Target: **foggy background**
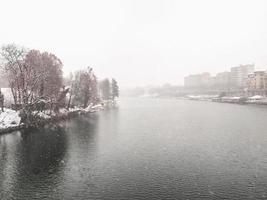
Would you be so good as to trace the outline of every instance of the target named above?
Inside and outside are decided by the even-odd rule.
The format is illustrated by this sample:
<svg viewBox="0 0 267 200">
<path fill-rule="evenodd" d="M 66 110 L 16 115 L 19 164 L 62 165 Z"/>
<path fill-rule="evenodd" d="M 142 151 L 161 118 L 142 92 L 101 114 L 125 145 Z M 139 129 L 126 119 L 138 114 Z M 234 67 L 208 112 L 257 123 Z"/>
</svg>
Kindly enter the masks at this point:
<svg viewBox="0 0 267 200">
<path fill-rule="evenodd" d="M 198 73 L 206 71 L 214 74 L 240 64 L 255 63 L 256 69 L 266 69 L 267 63 L 267 53 L 266 49 L 267 39 L 267 1 L 261 0 L 245 0 L 225 1 L 205 0 L 201 1 L 195 0 L 178 1 L 154 0 L 132 0 L 110 1 L 106 0 L 90 1 L 86 0 L 64 1 L 47 0 L 43 1 L 26 0 L 22 1 L 16 0 L 1 1 L 0 14 L 1 27 L 0 32 L 0 44 L 15 43 L 30 48 L 51 52 L 57 55 L 63 62 L 65 76 L 72 70 L 88 66 L 92 67 L 100 79 L 104 77 L 115 77 L 118 81 L 121 88 L 169 83 L 173 84 L 182 85 L 184 76 L 189 74 Z"/>
</svg>

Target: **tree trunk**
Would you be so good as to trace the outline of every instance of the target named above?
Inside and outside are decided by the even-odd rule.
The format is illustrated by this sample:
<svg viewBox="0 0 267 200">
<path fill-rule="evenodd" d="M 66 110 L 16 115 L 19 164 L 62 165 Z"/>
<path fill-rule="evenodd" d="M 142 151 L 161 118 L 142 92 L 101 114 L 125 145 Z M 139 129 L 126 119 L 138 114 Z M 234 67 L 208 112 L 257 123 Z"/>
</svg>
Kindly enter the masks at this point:
<svg viewBox="0 0 267 200">
<path fill-rule="evenodd" d="M 67 110 L 69 110 L 71 102 L 72 96 L 71 92 L 70 94 L 69 101 L 68 100 Z"/>
</svg>

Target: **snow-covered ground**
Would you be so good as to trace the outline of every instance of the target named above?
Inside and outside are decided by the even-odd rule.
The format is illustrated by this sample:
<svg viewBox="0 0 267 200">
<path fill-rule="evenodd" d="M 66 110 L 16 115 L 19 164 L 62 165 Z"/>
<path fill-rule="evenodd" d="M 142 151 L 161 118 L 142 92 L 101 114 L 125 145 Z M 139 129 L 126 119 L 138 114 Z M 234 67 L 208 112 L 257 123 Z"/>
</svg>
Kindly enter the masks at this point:
<svg viewBox="0 0 267 200">
<path fill-rule="evenodd" d="M 15 111 L 10 109 L 5 108 L 3 113 L 0 110 L 0 129 L 5 129 L 11 127 L 18 126 L 20 123 L 21 118 L 19 117 L 18 112 Z"/>
<path fill-rule="evenodd" d="M 6 129 L 12 127 L 18 126 L 20 123 L 21 119 L 19 116 L 18 112 L 15 111 L 7 108 L 4 108 L 4 112 L 1 112 L 0 110 L 0 130 L 2 129 Z M 79 108 L 70 108 L 70 110 L 69 110 L 62 108 L 61 108 L 59 113 L 64 114 L 77 111 L 92 112 L 96 111 L 101 110 L 103 109 L 103 105 L 99 104 L 95 105 L 90 105 L 86 108 L 85 109 Z M 39 112 L 36 111 L 32 114 L 37 114 L 38 116 L 42 118 L 47 119 L 51 118 L 51 117 L 56 115 L 56 113 L 52 112 L 51 114 L 50 111 Z"/>
</svg>

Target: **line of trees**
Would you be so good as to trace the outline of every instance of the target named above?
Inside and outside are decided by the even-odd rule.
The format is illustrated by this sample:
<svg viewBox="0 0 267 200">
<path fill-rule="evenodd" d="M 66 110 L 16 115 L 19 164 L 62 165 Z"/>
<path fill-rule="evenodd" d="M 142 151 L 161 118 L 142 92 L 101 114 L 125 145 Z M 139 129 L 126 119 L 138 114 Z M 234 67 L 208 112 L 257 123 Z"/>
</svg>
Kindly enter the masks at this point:
<svg viewBox="0 0 267 200">
<path fill-rule="evenodd" d="M 85 108 L 90 104 L 94 104 L 99 103 L 100 100 L 98 92 L 98 83 L 96 75 L 94 73 L 92 68 L 88 67 L 88 68 L 82 70 L 78 70 L 73 73 L 71 73 L 66 82 L 70 85 L 70 89 L 68 103 L 68 108 L 75 105 L 79 107 L 81 107 Z"/>
<path fill-rule="evenodd" d="M 46 99 L 54 102 L 61 89 L 63 77 L 62 70 L 62 61 L 53 54 L 46 52 L 41 53 L 40 51 L 36 50 L 28 50 L 23 47 L 21 47 L 11 44 L 2 47 L 1 54 L 1 65 L 2 69 L 7 76 L 10 88 L 13 96 L 14 102 L 14 107 L 17 108 L 23 105 L 24 106 L 34 103 L 37 99 Z"/>
<path fill-rule="evenodd" d="M 61 108 L 80 107 L 84 108 L 99 103 L 102 99 L 107 100 L 115 100 L 115 98 L 119 96 L 119 88 L 116 80 L 112 79 L 111 84 L 108 79 L 99 82 L 91 67 L 85 69 L 74 71 L 68 78 L 64 79 L 62 70 L 63 64 L 59 58 L 54 54 L 37 50 L 30 50 L 13 44 L 9 44 L 2 47 L 0 53 L 1 63 L 0 68 L 2 71 L 8 78 L 9 86 L 11 90 L 14 102 L 12 109 L 21 110 L 25 117 L 25 121 L 31 122 L 34 113 L 50 110 L 50 112 L 58 113 Z"/>
<path fill-rule="evenodd" d="M 112 77 L 111 83 L 109 79 L 105 79 L 100 82 L 100 86 L 101 96 L 103 100 L 115 100 L 115 98 L 119 97 L 119 89 L 117 81 L 113 78 Z"/>
</svg>

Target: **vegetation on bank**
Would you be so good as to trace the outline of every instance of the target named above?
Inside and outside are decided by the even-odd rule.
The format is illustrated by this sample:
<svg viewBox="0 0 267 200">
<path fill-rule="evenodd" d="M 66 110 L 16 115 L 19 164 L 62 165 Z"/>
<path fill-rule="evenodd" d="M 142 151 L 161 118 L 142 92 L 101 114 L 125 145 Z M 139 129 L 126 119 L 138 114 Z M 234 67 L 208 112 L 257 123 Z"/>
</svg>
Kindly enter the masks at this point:
<svg viewBox="0 0 267 200">
<path fill-rule="evenodd" d="M 83 69 L 72 72 L 67 78 L 63 78 L 63 63 L 56 55 L 46 52 L 41 52 L 38 50 L 30 50 L 23 47 L 12 44 L 8 44 L 1 48 L 0 57 L 1 61 L 0 66 L 1 73 L 7 78 L 9 87 L 12 94 L 13 103 L 10 105 L 5 104 L 6 99 L 1 91 L 1 85 L 0 88 L 0 121 L 1 119 L 1 113 L 5 112 L 5 107 L 9 107 L 17 112 L 21 119 L 21 122 L 27 126 L 34 126 L 44 119 L 54 117 L 74 110 L 85 109 L 108 101 L 115 102 L 115 100 L 119 95 L 119 88 L 116 80 L 114 79 L 110 80 L 106 79 L 99 81 L 92 68 L 88 67 Z"/>
</svg>

